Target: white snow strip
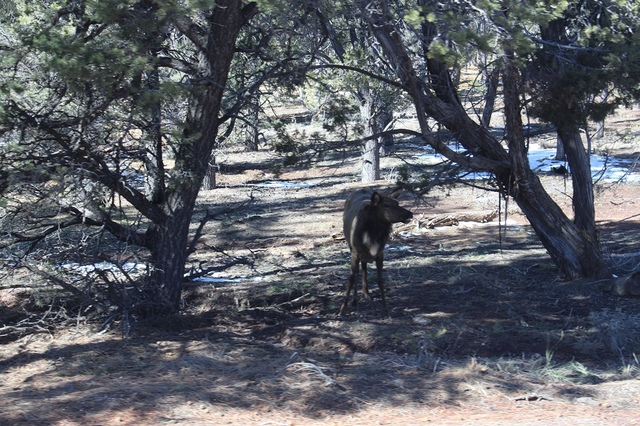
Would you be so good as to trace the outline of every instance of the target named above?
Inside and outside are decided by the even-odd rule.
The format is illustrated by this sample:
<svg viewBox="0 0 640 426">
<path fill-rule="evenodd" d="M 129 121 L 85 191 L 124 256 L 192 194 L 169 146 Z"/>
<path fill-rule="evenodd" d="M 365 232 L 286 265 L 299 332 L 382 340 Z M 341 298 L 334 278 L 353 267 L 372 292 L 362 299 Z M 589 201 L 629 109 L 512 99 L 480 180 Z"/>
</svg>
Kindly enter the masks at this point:
<svg viewBox="0 0 640 426">
<path fill-rule="evenodd" d="M 237 277 L 235 278 L 223 277 L 203 276 L 199 277 L 193 279 L 192 281 L 202 282 L 209 283 L 237 283 L 250 281 L 253 282 L 260 282 L 265 278 L 260 276 L 252 277 Z"/>
<path fill-rule="evenodd" d="M 147 269 L 145 264 L 129 262 L 122 264 L 120 268 L 115 264 L 108 262 L 100 262 L 92 264 L 85 265 L 81 265 L 77 263 L 72 263 L 61 264 L 60 267 L 70 270 L 73 270 L 74 272 L 87 273 L 92 272 L 97 270 L 104 271 L 118 271 L 122 270 L 126 272 L 137 271 Z"/>
<path fill-rule="evenodd" d="M 310 183 L 301 183 L 281 181 L 266 181 L 262 183 L 252 184 L 251 186 L 264 188 L 287 189 L 298 189 L 309 188 L 317 185 L 316 184 Z"/>
</svg>

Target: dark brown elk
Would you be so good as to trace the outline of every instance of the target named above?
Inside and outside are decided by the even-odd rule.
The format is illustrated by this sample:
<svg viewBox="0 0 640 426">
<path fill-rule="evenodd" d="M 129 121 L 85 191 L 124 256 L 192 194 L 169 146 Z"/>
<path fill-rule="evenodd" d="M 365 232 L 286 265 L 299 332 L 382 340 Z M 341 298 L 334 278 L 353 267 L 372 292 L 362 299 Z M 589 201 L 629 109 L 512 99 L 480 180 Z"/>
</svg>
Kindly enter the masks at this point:
<svg viewBox="0 0 640 426">
<path fill-rule="evenodd" d="M 367 278 L 367 263 L 375 261 L 376 265 L 378 282 L 382 303 L 384 316 L 388 316 L 385 298 L 382 272 L 383 264 L 383 252 L 391 231 L 393 223 L 408 222 L 413 216 L 412 212 L 400 206 L 398 201 L 394 199 L 396 192 L 388 196 L 366 189 L 360 189 L 349 196 L 345 204 L 343 216 L 343 225 L 344 235 L 351 251 L 351 271 L 348 281 L 345 298 L 338 315 L 343 315 L 348 309 L 349 296 L 357 278 L 360 263 L 363 270 L 363 285 L 362 292 L 364 298 L 369 298 Z M 357 292 L 354 288 L 354 305 L 357 305 Z"/>
</svg>

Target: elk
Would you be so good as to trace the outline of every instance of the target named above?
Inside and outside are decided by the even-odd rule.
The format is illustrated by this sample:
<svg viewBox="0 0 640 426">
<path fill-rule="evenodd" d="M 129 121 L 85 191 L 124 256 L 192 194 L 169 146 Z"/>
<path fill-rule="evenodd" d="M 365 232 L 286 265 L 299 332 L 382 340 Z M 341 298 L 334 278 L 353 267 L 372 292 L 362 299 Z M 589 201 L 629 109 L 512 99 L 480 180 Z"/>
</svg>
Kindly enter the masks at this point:
<svg viewBox="0 0 640 426">
<path fill-rule="evenodd" d="M 388 316 L 385 298 L 382 272 L 383 264 L 383 252 L 391 231 L 393 223 L 403 222 L 407 224 L 413 216 L 412 212 L 400 206 L 395 198 L 401 190 L 395 191 L 388 196 L 368 189 L 361 189 L 352 193 L 346 201 L 343 216 L 343 227 L 344 235 L 350 249 L 351 258 L 350 267 L 351 271 L 348 281 L 345 298 L 338 315 L 343 315 L 348 309 L 349 295 L 355 284 L 360 263 L 363 271 L 362 290 L 363 298 L 369 298 L 367 275 L 367 263 L 375 261 L 376 265 L 378 282 L 382 303 L 384 316 Z M 357 292 L 354 288 L 354 298 L 353 305 L 357 305 Z"/>
</svg>

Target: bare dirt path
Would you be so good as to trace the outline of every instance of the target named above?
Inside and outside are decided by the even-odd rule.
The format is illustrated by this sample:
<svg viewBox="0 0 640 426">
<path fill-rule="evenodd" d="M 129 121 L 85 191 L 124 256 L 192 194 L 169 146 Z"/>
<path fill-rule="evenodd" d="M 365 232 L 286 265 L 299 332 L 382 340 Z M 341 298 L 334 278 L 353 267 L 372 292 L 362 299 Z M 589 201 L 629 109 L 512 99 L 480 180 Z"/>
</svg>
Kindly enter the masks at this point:
<svg viewBox="0 0 640 426">
<path fill-rule="evenodd" d="M 56 338 L 40 337 L 22 343 L 23 354 L 7 357 L 7 347 L 3 348 L 0 420 L 3 424 L 48 425 L 154 425 L 159 423 L 198 425 L 229 424 L 385 425 L 472 424 L 564 425 L 569 424 L 600 425 L 637 425 L 640 420 L 640 385 L 637 379 L 578 385 L 558 381 L 550 384 L 526 377 L 526 370 L 519 374 L 500 373 L 480 365 L 446 365 L 435 373 L 402 365 L 390 354 L 356 356 L 331 368 L 318 361 L 295 356 L 293 349 L 273 348 L 245 343 L 233 347 L 233 342 L 216 343 L 196 336 L 171 336 L 172 340 L 150 340 L 152 336 L 127 343 L 107 336 L 85 336 L 63 333 Z"/>
</svg>

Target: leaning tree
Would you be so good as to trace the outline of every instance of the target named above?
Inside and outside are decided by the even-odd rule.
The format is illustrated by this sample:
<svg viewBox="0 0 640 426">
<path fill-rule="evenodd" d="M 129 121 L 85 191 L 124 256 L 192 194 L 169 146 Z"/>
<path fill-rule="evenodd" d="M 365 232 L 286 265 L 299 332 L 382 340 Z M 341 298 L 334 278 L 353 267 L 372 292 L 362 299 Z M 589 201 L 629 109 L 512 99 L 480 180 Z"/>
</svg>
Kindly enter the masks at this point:
<svg viewBox="0 0 640 426">
<path fill-rule="evenodd" d="M 489 172 L 494 175 L 502 194 L 513 198 L 526 216 L 553 260 L 567 278 L 609 276 L 609 268 L 602 254 L 595 229 L 592 188 L 587 155 L 578 139 L 572 139 L 575 161 L 569 160 L 573 173 L 576 220 L 570 219 L 551 198 L 529 165 L 522 124 L 523 100 L 528 76 L 523 71 L 536 53 L 544 49 L 554 36 L 548 32 L 550 25 L 576 10 L 573 2 L 550 6 L 547 2 L 516 3 L 505 1 L 492 1 L 475 4 L 453 1 L 418 0 L 414 2 L 363 1 L 357 1 L 362 17 L 376 37 L 384 54 L 386 65 L 396 73 L 398 85 L 413 99 L 423 138 L 438 152 L 452 161 L 470 169 Z M 506 131 L 505 144 L 470 117 L 460 100 L 451 72 L 458 63 L 457 48 L 470 45 L 495 54 L 503 76 Z M 571 44 L 563 45 L 562 49 L 579 51 L 578 41 L 600 28 L 600 34 L 616 33 L 609 44 L 598 46 L 602 62 L 594 64 L 597 68 L 633 56 L 635 21 L 628 19 L 628 29 L 612 28 L 608 33 L 602 20 L 593 22 L 589 32 L 575 31 Z M 428 121 L 431 117 L 450 132 L 465 149 L 465 153 L 454 150 L 434 136 Z M 633 16 L 624 5 L 600 9 L 601 14 L 618 12 Z M 479 33 L 473 25 L 482 20 L 491 32 Z M 563 121 L 561 131 L 571 132 L 576 124 Z M 544 84 L 551 84 L 559 75 L 552 72 L 547 74 Z M 537 101 L 538 107 L 544 102 L 553 103 L 557 99 L 548 97 Z M 551 41 L 558 47 L 564 40 L 557 37 Z M 577 102 L 581 100 L 578 94 L 567 102 Z"/>
</svg>

